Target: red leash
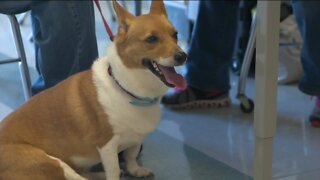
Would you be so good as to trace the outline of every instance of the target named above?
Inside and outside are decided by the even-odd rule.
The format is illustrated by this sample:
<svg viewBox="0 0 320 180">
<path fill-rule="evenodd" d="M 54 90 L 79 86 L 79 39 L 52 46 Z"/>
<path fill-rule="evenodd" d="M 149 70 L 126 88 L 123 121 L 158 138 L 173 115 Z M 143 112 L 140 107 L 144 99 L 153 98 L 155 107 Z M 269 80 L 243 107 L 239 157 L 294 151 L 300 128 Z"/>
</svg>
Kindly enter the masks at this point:
<svg viewBox="0 0 320 180">
<path fill-rule="evenodd" d="M 95 3 L 97 8 L 98 8 L 99 11 L 101 16 L 106 30 L 108 34 L 111 41 L 115 40 L 114 39 L 114 36 L 111 30 L 111 29 L 108 24 L 106 20 L 103 15 L 100 5 L 99 0 L 94 0 Z"/>
</svg>

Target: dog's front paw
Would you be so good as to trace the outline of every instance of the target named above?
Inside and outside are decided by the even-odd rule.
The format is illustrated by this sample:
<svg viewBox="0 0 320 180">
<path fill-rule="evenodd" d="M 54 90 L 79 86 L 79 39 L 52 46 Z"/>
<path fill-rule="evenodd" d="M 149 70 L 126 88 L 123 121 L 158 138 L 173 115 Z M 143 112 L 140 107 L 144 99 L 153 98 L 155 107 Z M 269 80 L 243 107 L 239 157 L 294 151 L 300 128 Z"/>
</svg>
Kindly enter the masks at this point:
<svg viewBox="0 0 320 180">
<path fill-rule="evenodd" d="M 131 176 L 138 177 L 145 177 L 152 176 L 153 174 L 152 170 L 149 169 L 144 167 L 139 167 L 137 168 L 128 170 L 128 172 Z"/>
</svg>

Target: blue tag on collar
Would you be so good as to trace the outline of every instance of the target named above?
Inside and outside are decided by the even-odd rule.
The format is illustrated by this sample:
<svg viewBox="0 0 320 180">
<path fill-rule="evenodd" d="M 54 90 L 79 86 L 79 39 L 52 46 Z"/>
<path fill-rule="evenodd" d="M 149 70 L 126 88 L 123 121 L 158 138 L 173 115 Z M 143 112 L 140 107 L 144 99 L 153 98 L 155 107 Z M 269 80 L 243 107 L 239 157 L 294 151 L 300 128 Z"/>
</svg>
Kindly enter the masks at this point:
<svg viewBox="0 0 320 180">
<path fill-rule="evenodd" d="M 157 104 L 159 100 L 159 97 L 155 97 L 157 98 L 139 98 L 142 100 L 136 101 L 130 101 L 129 103 L 134 106 L 142 107 L 151 106 Z"/>
</svg>

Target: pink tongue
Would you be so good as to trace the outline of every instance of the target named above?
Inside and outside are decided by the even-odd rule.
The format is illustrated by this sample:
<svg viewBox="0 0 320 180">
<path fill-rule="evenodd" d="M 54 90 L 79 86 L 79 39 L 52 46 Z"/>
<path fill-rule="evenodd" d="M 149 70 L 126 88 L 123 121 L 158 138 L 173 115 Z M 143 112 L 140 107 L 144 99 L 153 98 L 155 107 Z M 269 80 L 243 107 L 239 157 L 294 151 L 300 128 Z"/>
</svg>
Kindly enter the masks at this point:
<svg viewBox="0 0 320 180">
<path fill-rule="evenodd" d="M 178 75 L 173 67 L 167 67 L 159 65 L 158 66 L 164 75 L 168 83 L 169 83 L 175 86 L 175 88 L 177 88 L 181 90 L 183 90 L 187 88 L 187 83 L 183 76 L 179 74 Z"/>
</svg>

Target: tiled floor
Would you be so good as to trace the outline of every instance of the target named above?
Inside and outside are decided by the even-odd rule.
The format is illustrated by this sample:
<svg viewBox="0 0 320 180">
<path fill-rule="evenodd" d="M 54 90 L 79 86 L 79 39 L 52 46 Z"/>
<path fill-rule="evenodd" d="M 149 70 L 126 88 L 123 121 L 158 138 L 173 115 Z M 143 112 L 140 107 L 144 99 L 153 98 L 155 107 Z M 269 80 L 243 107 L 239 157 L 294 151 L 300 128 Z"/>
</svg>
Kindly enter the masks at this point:
<svg viewBox="0 0 320 180">
<path fill-rule="evenodd" d="M 235 98 L 237 83 L 237 77 L 232 75 L 232 89 L 231 94 L 233 102 L 230 108 L 206 110 L 174 112 L 163 107 L 163 116 L 157 131 L 149 136 L 146 140 L 144 151 L 141 161 L 155 170 L 155 177 L 150 179 L 165 180 L 218 180 L 222 179 L 229 180 L 249 179 L 252 175 L 254 147 L 253 126 L 253 114 L 244 114 L 240 111 L 238 102 Z M 320 130 L 310 127 L 307 119 L 313 105 L 311 98 L 298 91 L 295 85 L 278 87 L 278 127 L 274 143 L 273 166 L 273 178 L 279 180 L 320 180 L 320 158 L 317 154 L 320 150 Z M 0 119 L 24 102 L 19 77 L 18 66 L 12 65 L 0 65 Z M 9 24 L 5 16 L 0 15 L 0 58 L 14 55 L 14 47 L 10 38 Z M 22 28 L 22 33 L 25 39 L 26 50 L 33 79 L 37 76 L 34 66 L 33 45 L 26 40 L 30 32 L 30 23 L 28 22 Z M 97 34 L 100 54 L 104 55 L 106 44 L 106 35 L 99 17 L 97 15 Z M 250 97 L 254 97 L 254 81 L 251 77 L 247 83 L 247 93 Z"/>
</svg>

